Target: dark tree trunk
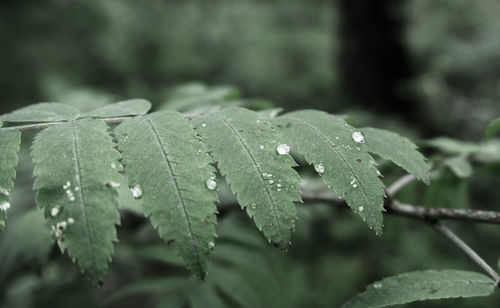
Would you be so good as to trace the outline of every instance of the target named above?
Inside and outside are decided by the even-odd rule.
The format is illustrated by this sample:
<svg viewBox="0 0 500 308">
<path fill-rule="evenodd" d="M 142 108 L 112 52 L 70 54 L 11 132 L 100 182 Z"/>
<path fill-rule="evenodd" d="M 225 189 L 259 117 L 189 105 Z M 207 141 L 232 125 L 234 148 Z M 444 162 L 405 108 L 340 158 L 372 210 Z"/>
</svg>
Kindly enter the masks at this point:
<svg viewBox="0 0 500 308">
<path fill-rule="evenodd" d="M 391 0 L 337 0 L 337 6 L 340 14 L 340 55 L 339 62 L 343 95 L 349 103 L 359 107 L 368 108 L 372 111 L 399 115 L 408 120 L 416 120 L 418 112 L 414 95 L 407 85 L 412 76 L 408 55 L 403 40 L 404 23 L 401 8 L 403 1 Z"/>
</svg>

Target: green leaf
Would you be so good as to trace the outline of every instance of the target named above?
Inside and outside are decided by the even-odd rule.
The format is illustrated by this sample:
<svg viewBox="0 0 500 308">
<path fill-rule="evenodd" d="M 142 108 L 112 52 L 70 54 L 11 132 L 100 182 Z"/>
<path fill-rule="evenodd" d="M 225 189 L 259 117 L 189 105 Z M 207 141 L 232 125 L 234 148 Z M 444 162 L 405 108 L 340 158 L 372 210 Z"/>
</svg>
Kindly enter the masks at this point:
<svg viewBox="0 0 500 308">
<path fill-rule="evenodd" d="M 151 217 L 151 221 L 164 240 L 173 245 L 177 252 L 184 260 L 191 271 L 199 278 L 203 279 L 206 274 L 209 255 L 214 246 L 215 223 L 216 219 L 215 215 L 216 209 L 214 203 L 217 199 L 215 188 L 215 169 L 211 166 L 212 160 L 203 144 L 197 139 L 194 131 L 187 120 L 179 113 L 170 110 L 128 120 L 119 125 L 115 130 L 123 156 L 126 172 L 131 185 L 142 190 L 142 205 L 147 215 Z"/>
<path fill-rule="evenodd" d="M 486 139 L 489 139 L 493 137 L 500 129 L 500 117 L 493 119 L 489 124 L 485 135 Z"/>
<path fill-rule="evenodd" d="M 115 225 L 119 224 L 119 215 L 117 209 L 117 200 L 118 194 L 114 186 L 123 180 L 120 174 L 121 166 L 118 162 L 120 156 L 108 134 L 108 128 L 103 120 L 89 120 L 74 121 L 49 127 L 36 136 L 32 149 L 33 160 L 35 165 L 34 174 L 36 178 L 34 186 L 38 191 L 37 202 L 40 207 L 45 209 L 45 214 L 52 229 L 52 233 L 62 251 L 67 250 L 68 254 L 73 260 L 77 260 L 81 268 L 93 282 L 98 282 L 106 270 L 113 251 L 113 241 L 117 241 Z"/>
<path fill-rule="evenodd" d="M 81 117 L 105 118 L 114 117 L 135 116 L 142 115 L 146 114 L 151 108 L 151 104 L 149 101 L 142 99 L 133 99 L 119 102 L 99 108 L 81 115 Z"/>
<path fill-rule="evenodd" d="M 364 141 L 368 151 L 384 158 L 392 161 L 399 166 L 415 176 L 415 177 L 428 185 L 430 181 L 430 167 L 427 163 L 425 157 L 417 150 L 417 146 L 408 139 L 390 131 L 367 127 L 368 128 L 362 128 L 361 130 L 365 137 Z"/>
<path fill-rule="evenodd" d="M 20 132 L 13 130 L 0 130 L 0 230 L 3 230 L 5 226 L 6 214 L 7 211 L 10 207 L 11 198 L 10 197 L 11 192 L 14 187 L 14 180 L 16 176 L 16 172 L 15 168 L 18 162 L 18 153 L 20 148 L 21 136 Z"/>
<path fill-rule="evenodd" d="M 290 143 L 293 151 L 295 150 L 304 156 L 307 162 L 314 165 L 316 170 L 328 186 L 333 188 L 338 195 L 343 197 L 354 212 L 361 216 L 364 221 L 378 234 L 382 234 L 383 210 L 383 199 L 384 193 L 383 184 L 380 180 L 378 171 L 374 165 L 374 160 L 368 153 L 364 143 L 354 141 L 352 136 L 359 136 L 355 129 L 347 124 L 343 119 L 323 112 L 311 110 L 305 110 L 286 114 L 277 118 L 273 121 L 279 128 L 286 141 Z"/>
<path fill-rule="evenodd" d="M 167 93 L 166 102 L 162 105 L 162 109 L 167 108 L 176 110 L 182 112 L 188 112 L 207 108 L 208 107 L 227 103 L 230 100 L 238 98 L 240 95 L 238 89 L 229 86 L 207 87 L 205 85 L 197 83 L 194 83 L 172 88 Z"/>
<path fill-rule="evenodd" d="M 248 215 L 253 218 L 258 228 L 261 229 L 270 242 L 284 250 L 288 247 L 295 224 L 297 212 L 294 202 L 300 202 L 298 183 L 300 179 L 298 174 L 292 167 L 296 165 L 292 158 L 288 155 L 279 155 L 276 147 L 280 144 L 278 134 L 269 122 L 263 118 L 258 113 L 242 108 L 232 107 L 216 113 L 195 119 L 194 122 L 203 140 L 206 144 L 230 187 L 237 194 L 237 199 L 242 208 L 246 209 Z"/>
<path fill-rule="evenodd" d="M 469 154 L 473 154 L 477 152 L 481 149 L 480 145 L 468 142 L 465 142 L 445 137 L 433 138 L 435 139 L 428 140 L 423 143 L 425 146 L 429 146 L 437 149 L 445 153 L 452 154 L 461 154 L 465 155 Z"/>
<path fill-rule="evenodd" d="M 484 296 L 490 295 L 493 291 L 495 287 L 494 281 L 487 277 L 479 273 L 453 270 L 428 270 L 408 273 L 386 278 L 367 287 L 366 291 L 357 295 L 344 304 L 341 308 L 372 308 L 383 307 L 391 305 L 411 303 L 412 302 L 433 299 Z"/>
<path fill-rule="evenodd" d="M 40 103 L 32 105 L 19 109 L 7 114 L 0 116 L 0 120 L 6 122 L 43 122 L 62 121 L 75 119 L 79 114 L 79 110 L 72 106 L 59 103 Z"/>
<path fill-rule="evenodd" d="M 461 155 L 459 155 L 451 158 L 445 159 L 444 164 L 448 166 L 453 172 L 457 177 L 464 178 L 470 177 L 473 171 L 473 170 L 471 165 L 465 157 Z"/>
</svg>

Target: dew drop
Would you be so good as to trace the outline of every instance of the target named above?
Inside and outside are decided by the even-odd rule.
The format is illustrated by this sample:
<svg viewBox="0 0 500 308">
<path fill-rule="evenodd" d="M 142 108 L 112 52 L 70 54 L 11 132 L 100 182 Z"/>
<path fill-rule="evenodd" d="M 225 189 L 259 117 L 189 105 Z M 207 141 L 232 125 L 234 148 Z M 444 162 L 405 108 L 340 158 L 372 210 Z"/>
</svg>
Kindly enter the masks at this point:
<svg viewBox="0 0 500 308">
<path fill-rule="evenodd" d="M 206 187 L 210 190 L 215 190 L 217 186 L 217 184 L 215 180 L 215 178 L 216 177 L 212 176 L 210 178 L 206 180 Z"/>
<path fill-rule="evenodd" d="M 270 184 L 273 184 L 275 182 L 272 180 L 268 180 L 269 185 Z"/>
<path fill-rule="evenodd" d="M 318 172 L 320 174 L 322 174 L 325 170 L 324 165 L 321 163 L 318 164 L 314 166 L 316 167 L 314 167 L 317 173 Z"/>
<path fill-rule="evenodd" d="M 257 204 L 253 203 L 249 206 L 253 209 L 256 209 L 256 205 Z"/>
<path fill-rule="evenodd" d="M 352 138 L 355 142 L 360 143 L 364 143 L 364 137 L 362 133 L 357 131 L 352 133 Z"/>
<path fill-rule="evenodd" d="M 365 207 L 361 206 L 358 208 L 360 213 L 361 212 L 365 209 L 363 208 Z"/>
<path fill-rule="evenodd" d="M 353 188 L 357 188 L 357 184 L 353 184 L 352 186 Z"/>
<path fill-rule="evenodd" d="M 373 285 L 374 290 L 378 290 L 382 288 L 383 287 L 381 283 L 377 283 Z"/>
<path fill-rule="evenodd" d="M 277 149 L 277 153 L 280 155 L 284 155 L 288 154 L 290 150 L 290 146 L 286 144 L 282 144 L 278 145 Z"/>
<path fill-rule="evenodd" d="M 72 224 L 74 224 L 74 218 L 70 217 L 69 219 L 68 217 L 67 223 L 71 225 Z"/>
<path fill-rule="evenodd" d="M 59 211 L 59 207 L 57 205 L 55 208 L 54 206 L 51 210 L 51 212 L 50 212 L 52 217 L 54 217 L 58 215 Z"/>
<path fill-rule="evenodd" d="M 202 127 L 206 127 L 206 124 L 204 123 L 203 122 Z"/>
<path fill-rule="evenodd" d="M 116 168 L 116 163 L 112 162 L 114 163 L 111 163 L 111 168 L 114 169 Z"/>
<path fill-rule="evenodd" d="M 264 145 L 260 145 L 260 147 L 259 147 L 262 151 L 264 149 Z"/>
<path fill-rule="evenodd" d="M 0 204 L 0 210 L 5 211 L 7 211 L 10 207 L 10 203 L 8 202 L 2 202 L 4 203 Z"/>
<path fill-rule="evenodd" d="M 210 242 L 208 243 L 209 249 L 213 250 L 215 246 L 214 242 Z"/>
<path fill-rule="evenodd" d="M 110 187 L 116 188 L 120 187 L 121 183 L 116 182 L 112 181 L 111 181 L 108 183 Z"/>
<path fill-rule="evenodd" d="M 141 186 L 137 184 L 136 184 L 130 188 L 130 190 L 132 194 L 136 199 L 141 197 L 143 193 Z"/>
</svg>

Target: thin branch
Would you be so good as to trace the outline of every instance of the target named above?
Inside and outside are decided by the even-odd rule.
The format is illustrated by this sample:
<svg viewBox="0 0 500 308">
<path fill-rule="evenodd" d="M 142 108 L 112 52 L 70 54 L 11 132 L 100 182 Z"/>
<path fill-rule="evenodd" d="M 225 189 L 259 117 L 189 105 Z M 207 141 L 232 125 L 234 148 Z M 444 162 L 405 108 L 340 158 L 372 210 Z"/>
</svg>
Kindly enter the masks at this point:
<svg viewBox="0 0 500 308">
<path fill-rule="evenodd" d="M 407 174 L 396 181 L 390 186 L 386 189 L 388 195 L 394 196 L 395 194 L 407 185 L 416 180 L 415 176 L 414 176 L 411 174 Z"/>
<path fill-rule="evenodd" d="M 439 220 L 443 219 L 452 220 L 471 221 L 485 223 L 500 224 L 500 212 L 470 209 L 437 208 L 405 204 L 394 200 L 390 203 L 385 205 L 385 207 L 390 214 L 395 214 L 403 216 L 425 220 Z"/>
<path fill-rule="evenodd" d="M 452 242 L 458 247 L 471 259 L 489 275 L 495 282 L 498 287 L 500 280 L 500 276 L 497 271 L 496 271 L 485 262 L 476 252 L 461 239 L 451 230 L 445 226 L 440 224 L 439 222 L 434 222 L 430 225 Z"/>
</svg>

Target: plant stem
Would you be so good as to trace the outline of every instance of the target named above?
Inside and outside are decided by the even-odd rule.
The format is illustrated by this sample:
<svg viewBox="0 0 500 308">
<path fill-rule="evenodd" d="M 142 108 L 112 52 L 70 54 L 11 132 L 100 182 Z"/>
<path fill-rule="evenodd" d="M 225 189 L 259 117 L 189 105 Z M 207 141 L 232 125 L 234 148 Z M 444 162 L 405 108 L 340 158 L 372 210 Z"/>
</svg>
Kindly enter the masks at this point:
<svg viewBox="0 0 500 308">
<path fill-rule="evenodd" d="M 432 227 L 442 234 L 459 248 L 471 259 L 489 275 L 495 282 L 498 287 L 500 280 L 500 275 L 481 258 L 476 252 L 461 239 L 452 231 L 448 228 L 446 226 L 442 225 L 438 222 L 430 223 Z"/>
</svg>

